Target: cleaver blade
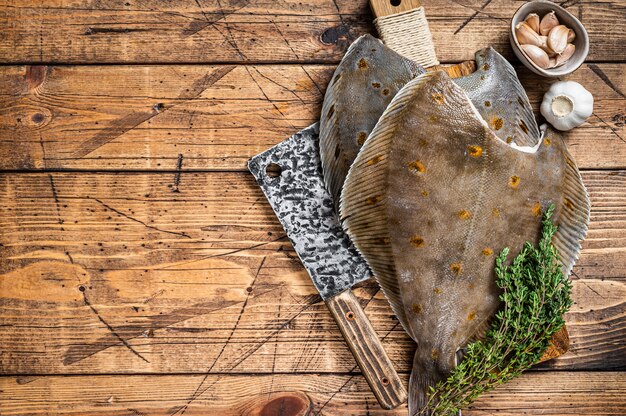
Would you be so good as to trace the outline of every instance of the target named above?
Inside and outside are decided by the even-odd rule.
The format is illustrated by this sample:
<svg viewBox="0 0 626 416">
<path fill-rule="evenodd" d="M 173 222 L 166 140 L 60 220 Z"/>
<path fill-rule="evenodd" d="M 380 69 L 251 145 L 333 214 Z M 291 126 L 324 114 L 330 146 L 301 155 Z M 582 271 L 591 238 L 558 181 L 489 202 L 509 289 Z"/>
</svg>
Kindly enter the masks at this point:
<svg viewBox="0 0 626 416">
<path fill-rule="evenodd" d="M 344 338 L 381 406 L 386 409 L 392 409 L 405 402 L 407 395 L 404 385 L 396 372 L 368 318 L 351 290 L 352 286 L 372 276 L 370 269 L 342 228 L 335 210 L 332 198 L 325 188 L 319 152 L 318 123 L 315 123 L 268 150 L 250 159 L 248 166 L 290 239 L 302 263 L 309 274 L 316 288 L 327 305 L 339 327 Z"/>
</svg>

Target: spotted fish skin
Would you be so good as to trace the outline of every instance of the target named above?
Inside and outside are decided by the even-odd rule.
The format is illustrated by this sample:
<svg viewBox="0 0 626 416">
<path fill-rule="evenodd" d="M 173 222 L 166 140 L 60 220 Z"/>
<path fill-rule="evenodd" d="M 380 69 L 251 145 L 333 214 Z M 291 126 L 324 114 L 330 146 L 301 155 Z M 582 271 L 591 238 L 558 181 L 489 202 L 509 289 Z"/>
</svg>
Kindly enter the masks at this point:
<svg viewBox="0 0 626 416">
<path fill-rule="evenodd" d="M 403 86 L 417 75 L 426 72 L 421 66 L 391 50 L 378 39 L 370 35 L 363 35 L 351 45 L 334 74 L 326 93 L 320 120 L 320 153 L 326 186 L 338 207 L 341 189 L 349 168 L 366 139 L 390 101 Z"/>
<path fill-rule="evenodd" d="M 492 48 L 490 47 L 477 51 L 475 55 L 477 69 L 474 73 L 453 80 L 464 90 L 482 117 L 500 139 L 508 143 L 514 143 L 521 146 L 534 146 L 540 137 L 540 133 L 530 103 L 513 67 L 505 58 Z"/>
<path fill-rule="evenodd" d="M 320 149 L 325 183 L 335 202 L 338 206 L 340 192 L 350 167 L 362 146 L 390 101 L 404 84 L 416 76 L 425 72 L 424 68 L 398 54 L 370 35 L 363 35 L 352 44 L 337 69 L 327 90 L 321 114 L 320 131 Z M 453 80 L 463 88 L 482 116 L 489 123 L 499 138 L 506 142 L 524 146 L 531 146 L 537 143 L 540 134 L 529 101 L 513 67 L 494 48 L 485 48 L 476 53 L 477 72 Z"/>
<path fill-rule="evenodd" d="M 533 150 L 521 151 L 498 138 L 462 90 L 442 71 L 422 75 L 411 81 L 398 93 L 381 118 L 351 168 L 342 192 L 341 215 L 347 232 L 372 269 L 392 307 L 406 331 L 418 343 L 409 388 L 410 415 L 424 407 L 428 387 L 447 377 L 454 368 L 456 352 L 482 332 L 499 306 L 500 289 L 495 284 L 494 257 L 506 246 L 516 254 L 526 241 L 538 242 L 542 211 L 553 202 L 556 206 L 553 219 L 559 226 L 554 242 L 561 256 L 565 272 L 569 273 L 579 253 L 581 241 L 586 233 L 589 214 L 589 200 L 575 164 L 559 136 L 548 131 Z"/>
</svg>

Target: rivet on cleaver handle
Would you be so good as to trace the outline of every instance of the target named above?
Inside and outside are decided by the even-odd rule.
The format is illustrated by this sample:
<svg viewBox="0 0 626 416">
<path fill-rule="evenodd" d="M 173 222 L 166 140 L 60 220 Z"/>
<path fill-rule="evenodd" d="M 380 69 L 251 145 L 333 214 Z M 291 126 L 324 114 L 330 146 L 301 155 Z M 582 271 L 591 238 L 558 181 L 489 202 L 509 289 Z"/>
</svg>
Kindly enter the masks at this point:
<svg viewBox="0 0 626 416">
<path fill-rule="evenodd" d="M 270 149 L 250 159 L 248 166 L 283 226 L 296 251 L 319 293 L 325 301 L 372 390 L 381 406 L 386 409 L 395 408 L 406 401 L 407 393 L 372 326 L 350 288 L 355 284 L 371 277 L 369 268 L 343 230 L 338 220 L 330 194 L 325 190 L 319 154 L 318 127 L 316 123 Z"/>
</svg>

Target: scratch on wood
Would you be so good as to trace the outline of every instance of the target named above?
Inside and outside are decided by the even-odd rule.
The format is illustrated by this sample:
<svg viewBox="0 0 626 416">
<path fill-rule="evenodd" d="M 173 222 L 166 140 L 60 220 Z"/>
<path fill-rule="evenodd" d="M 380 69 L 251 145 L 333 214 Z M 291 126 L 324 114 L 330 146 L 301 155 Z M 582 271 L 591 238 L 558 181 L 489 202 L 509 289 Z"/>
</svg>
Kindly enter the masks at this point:
<svg viewBox="0 0 626 416">
<path fill-rule="evenodd" d="M 351 375 L 342 386 L 329 397 L 320 408 L 316 414 L 317 415 L 319 416 L 324 408 L 330 403 L 335 396 L 353 380 L 354 376 L 355 375 Z"/>
<path fill-rule="evenodd" d="M 484 4 L 469 17 L 454 31 L 454 36 L 458 33 L 468 24 L 489 5 L 492 1 L 493 0 L 487 0 Z"/>
<path fill-rule="evenodd" d="M 225 12 L 220 6 L 220 15 L 212 20 L 209 16 L 204 10 L 199 0 L 194 0 L 201 13 L 204 18 L 204 21 L 200 21 L 192 22 L 183 32 L 184 37 L 188 37 L 193 35 L 203 30 L 214 26 L 218 22 L 222 20 L 231 15 L 236 13 L 249 5 L 250 1 L 244 1 L 243 5 L 231 11 Z"/>
<path fill-rule="evenodd" d="M 163 229 L 150 225 L 123 212 L 116 209 L 97 198 L 92 199 L 97 202 L 103 206 L 107 209 L 112 211 L 123 217 L 140 224 L 147 228 L 157 231 L 174 235 L 176 235 L 191 239 L 192 237 L 183 232 L 179 232 L 171 231 Z"/>
<path fill-rule="evenodd" d="M 623 142 L 626 143 L 626 139 L 624 139 L 621 135 L 617 133 L 617 129 L 613 127 L 607 122 L 602 118 L 599 116 L 594 112 L 591 114 L 593 115 L 601 121 L 605 126 L 609 128 L 611 132 Z"/>
<path fill-rule="evenodd" d="M 148 110 L 138 111 L 127 115 L 113 122 L 106 128 L 102 130 L 97 134 L 81 143 L 78 147 L 71 155 L 72 158 L 81 158 L 91 153 L 99 148 L 154 117 L 170 109 L 184 104 L 188 101 L 200 96 L 204 91 L 213 85 L 235 68 L 234 64 L 221 67 L 207 74 L 198 81 L 193 83 L 189 91 L 184 90 L 178 95 L 176 103 L 166 107 L 162 105 L 153 106 Z"/>
<path fill-rule="evenodd" d="M 83 297 L 85 305 L 87 305 L 96 316 L 100 322 L 106 326 L 110 332 L 114 336 L 128 349 L 135 355 L 144 361 L 144 362 L 149 363 L 150 361 L 145 358 L 138 352 L 123 338 L 119 335 L 116 331 L 100 314 L 97 310 L 90 302 L 84 292 L 84 287 L 81 287 L 81 292 L 83 292 Z"/>
<path fill-rule="evenodd" d="M 323 97 L 324 96 L 324 92 L 322 91 L 317 83 L 311 76 L 304 66 L 301 66 L 302 69 L 312 83 L 316 88 L 321 97 Z"/>
<path fill-rule="evenodd" d="M 172 186 L 172 192 L 179 193 L 179 186 L 180 180 L 183 161 L 183 154 L 179 154 L 178 156 L 176 168 L 176 172 L 174 178 L 174 182 Z"/>
<path fill-rule="evenodd" d="M 199 384 L 192 395 L 188 398 L 187 403 L 170 416 L 172 416 L 180 411 L 180 415 L 184 414 L 190 404 L 206 391 L 206 389 L 199 394 L 198 393 L 206 381 L 209 375 L 229 344 L 239 324 L 244 313 L 258 276 L 266 260 L 267 256 L 264 256 L 259 265 L 250 285 L 251 290 L 247 291 L 245 299 L 239 312 L 239 314 L 231 331 L 220 351 L 211 364 L 204 377 Z"/>
<path fill-rule="evenodd" d="M 596 64 L 588 64 L 589 68 L 608 86 L 615 92 L 623 98 L 626 98 L 626 96 L 610 79 Z"/>
<path fill-rule="evenodd" d="M 140 337 L 148 331 L 152 331 L 169 327 L 172 325 L 200 316 L 220 311 L 240 302 L 241 301 L 231 301 L 220 298 L 216 298 L 206 302 L 194 304 L 189 307 L 177 309 L 167 314 L 158 314 L 145 317 L 147 321 L 140 324 L 123 325 L 116 328 L 116 332 L 125 339 L 129 340 Z M 71 365 L 107 349 L 113 347 L 121 345 L 119 339 L 109 334 L 108 336 L 102 337 L 91 343 L 71 346 L 64 355 L 63 363 L 66 365 Z"/>
<path fill-rule="evenodd" d="M 65 222 L 64 221 L 61 216 L 60 204 L 57 191 L 54 182 L 53 178 L 51 174 L 48 174 L 49 181 L 56 208 L 57 215 L 59 224 L 63 224 Z"/>
</svg>

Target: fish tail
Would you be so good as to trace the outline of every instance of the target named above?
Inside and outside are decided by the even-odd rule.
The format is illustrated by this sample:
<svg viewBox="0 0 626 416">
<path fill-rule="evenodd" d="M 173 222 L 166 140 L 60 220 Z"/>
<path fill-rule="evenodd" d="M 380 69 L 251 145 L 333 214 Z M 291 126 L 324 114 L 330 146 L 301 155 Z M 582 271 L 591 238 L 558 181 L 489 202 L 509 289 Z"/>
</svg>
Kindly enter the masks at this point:
<svg viewBox="0 0 626 416">
<path fill-rule="evenodd" d="M 434 388 L 438 380 L 434 377 L 432 373 L 428 374 L 420 369 L 415 367 L 414 367 L 409 380 L 409 396 L 408 400 L 409 416 L 431 416 L 432 412 L 428 408 L 431 403 L 428 403 L 428 393 L 430 390 L 430 386 Z"/>
<path fill-rule="evenodd" d="M 429 392 L 441 381 L 446 379 L 447 375 L 438 370 L 434 365 L 429 368 L 424 368 L 418 356 L 418 352 L 416 352 L 412 372 L 409 381 L 408 407 L 409 411 L 409 416 L 438 416 L 433 410 L 437 402 L 436 400 L 429 400 Z M 460 410 L 457 416 L 461 416 Z"/>
</svg>

